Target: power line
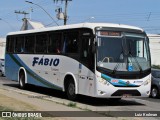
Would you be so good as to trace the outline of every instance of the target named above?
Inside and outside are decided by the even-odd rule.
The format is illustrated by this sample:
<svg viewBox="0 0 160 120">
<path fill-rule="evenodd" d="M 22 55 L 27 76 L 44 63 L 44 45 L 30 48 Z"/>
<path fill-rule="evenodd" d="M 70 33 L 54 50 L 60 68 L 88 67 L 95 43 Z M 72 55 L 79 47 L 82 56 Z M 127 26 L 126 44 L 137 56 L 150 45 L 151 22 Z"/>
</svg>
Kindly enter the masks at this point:
<svg viewBox="0 0 160 120">
<path fill-rule="evenodd" d="M 15 30 L 13 26 L 7 21 L 1 18 L 0 19 L 0 20 L 4 22 L 13 30 Z"/>
<path fill-rule="evenodd" d="M 59 25 L 54 19 L 43 7 L 38 4 L 28 1 L 24 1 L 26 2 L 37 6 L 41 8 L 51 19 L 55 22 L 58 27 Z"/>
</svg>

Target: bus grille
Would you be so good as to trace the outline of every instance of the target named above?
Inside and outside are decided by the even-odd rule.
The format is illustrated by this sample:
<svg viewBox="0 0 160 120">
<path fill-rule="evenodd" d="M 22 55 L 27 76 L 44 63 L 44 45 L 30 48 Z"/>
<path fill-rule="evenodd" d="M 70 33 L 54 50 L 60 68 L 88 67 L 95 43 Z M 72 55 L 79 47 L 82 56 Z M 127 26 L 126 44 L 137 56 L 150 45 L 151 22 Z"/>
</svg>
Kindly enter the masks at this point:
<svg viewBox="0 0 160 120">
<path fill-rule="evenodd" d="M 111 95 L 112 96 L 122 96 L 126 94 L 133 96 L 141 96 L 141 93 L 137 90 L 118 90 Z"/>
</svg>

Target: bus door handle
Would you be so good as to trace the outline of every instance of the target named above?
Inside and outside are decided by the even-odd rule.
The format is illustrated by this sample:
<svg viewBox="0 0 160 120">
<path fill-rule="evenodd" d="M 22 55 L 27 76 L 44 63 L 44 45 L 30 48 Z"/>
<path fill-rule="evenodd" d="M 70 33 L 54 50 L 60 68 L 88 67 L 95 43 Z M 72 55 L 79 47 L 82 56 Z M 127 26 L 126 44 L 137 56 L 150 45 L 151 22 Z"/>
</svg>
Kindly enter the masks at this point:
<svg viewBox="0 0 160 120">
<path fill-rule="evenodd" d="M 53 75 L 56 75 L 56 73 L 53 73 Z"/>
<path fill-rule="evenodd" d="M 85 77 L 81 76 L 80 77 L 81 79 L 85 79 Z"/>
<path fill-rule="evenodd" d="M 93 78 L 89 77 L 88 76 L 88 80 L 93 80 Z"/>
</svg>

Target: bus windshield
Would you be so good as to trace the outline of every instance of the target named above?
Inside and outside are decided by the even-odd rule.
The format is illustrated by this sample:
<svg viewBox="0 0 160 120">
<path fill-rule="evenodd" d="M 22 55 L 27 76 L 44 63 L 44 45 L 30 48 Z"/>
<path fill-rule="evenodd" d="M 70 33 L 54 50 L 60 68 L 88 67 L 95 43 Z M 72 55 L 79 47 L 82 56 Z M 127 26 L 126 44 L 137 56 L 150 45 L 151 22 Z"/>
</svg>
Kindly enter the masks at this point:
<svg viewBox="0 0 160 120">
<path fill-rule="evenodd" d="M 150 68 L 150 59 L 149 44 L 147 41 L 148 38 L 147 38 L 145 34 L 128 33 L 120 32 L 111 33 L 103 31 L 104 32 L 100 33 L 102 31 L 98 31 L 97 42 L 97 66 L 103 68 L 111 70 L 114 72 L 121 71 L 126 71 L 132 72 L 139 71 L 141 72 Z"/>
</svg>

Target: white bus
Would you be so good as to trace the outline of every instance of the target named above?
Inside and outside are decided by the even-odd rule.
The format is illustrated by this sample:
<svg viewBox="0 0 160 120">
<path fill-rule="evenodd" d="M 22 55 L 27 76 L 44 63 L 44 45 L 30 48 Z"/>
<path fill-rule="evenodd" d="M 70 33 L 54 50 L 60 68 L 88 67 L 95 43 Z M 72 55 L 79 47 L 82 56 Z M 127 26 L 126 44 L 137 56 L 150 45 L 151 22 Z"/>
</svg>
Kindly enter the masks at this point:
<svg viewBox="0 0 160 120">
<path fill-rule="evenodd" d="M 5 63 L 6 75 L 9 79 L 19 81 L 20 88 L 25 88 L 27 84 L 32 84 L 34 85 L 57 89 L 66 92 L 69 99 L 74 100 L 78 94 L 101 98 L 118 98 L 132 96 L 146 97 L 150 95 L 151 79 L 151 64 L 148 38 L 143 30 L 139 28 L 125 25 L 104 23 L 81 23 L 83 24 L 78 24 L 54 27 L 16 32 L 9 33 L 7 36 L 7 41 Z"/>
</svg>

